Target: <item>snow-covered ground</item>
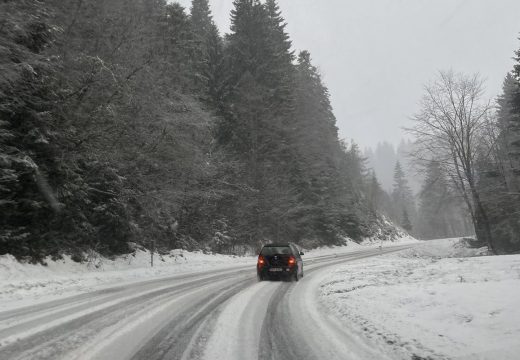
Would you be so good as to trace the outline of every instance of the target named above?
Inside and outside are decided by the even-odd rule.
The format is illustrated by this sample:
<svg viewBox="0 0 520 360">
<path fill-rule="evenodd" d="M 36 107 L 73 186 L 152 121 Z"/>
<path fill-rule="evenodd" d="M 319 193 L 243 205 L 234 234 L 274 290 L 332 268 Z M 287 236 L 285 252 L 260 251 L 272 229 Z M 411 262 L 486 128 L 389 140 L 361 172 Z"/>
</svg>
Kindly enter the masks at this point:
<svg viewBox="0 0 520 360">
<path fill-rule="evenodd" d="M 520 358 L 520 255 L 504 256 L 477 256 L 483 251 L 464 248 L 456 238 L 425 243 L 403 252 L 349 263 L 336 269 L 322 278 L 319 293 L 319 300 L 324 309 L 353 330 L 361 332 L 379 346 L 387 347 L 394 358 L 435 359 L 490 359 L 511 360 Z"/>
<path fill-rule="evenodd" d="M 96 258 L 91 263 L 79 264 L 68 258 L 57 261 L 47 261 L 47 266 L 19 263 L 9 256 L 0 256 L 0 312 L 6 319 L 0 327 L 0 337 L 7 345 L 0 348 L 2 354 L 31 354 L 64 348 L 76 354 L 101 354 L 99 358 L 113 358 L 125 348 L 130 358 L 135 351 L 154 351 L 158 354 L 171 346 L 172 335 L 180 339 L 170 351 L 184 353 L 186 358 L 236 359 L 257 358 L 267 349 L 273 349 L 279 358 L 314 358 L 318 353 L 330 359 L 436 359 L 519 359 L 520 346 L 520 256 L 478 256 L 486 252 L 466 248 L 456 239 L 418 243 L 410 238 L 383 244 L 383 251 L 407 250 L 381 256 L 380 243 L 367 241 L 363 246 L 348 241 L 347 246 L 322 248 L 305 252 L 306 276 L 297 283 L 273 282 L 255 282 L 254 276 L 255 257 L 238 257 L 176 251 L 161 258 L 156 256 L 154 269 L 149 266 L 150 253 L 142 251 L 112 260 Z M 41 332 L 55 339 L 48 346 L 35 340 L 38 346 L 31 345 L 31 336 Z M 46 303 L 51 300 L 81 293 L 69 303 L 69 298 Z M 60 331 L 78 333 L 77 337 L 61 336 Z M 39 305 L 20 312 L 17 308 L 34 304 Z M 85 315 L 93 323 L 75 321 Z M 122 328 L 132 332 L 132 337 L 125 336 Z M 92 292 L 111 287 L 110 291 Z"/>
<path fill-rule="evenodd" d="M 313 257 L 326 256 L 334 254 L 338 254 L 348 253 L 353 251 L 373 248 L 393 246 L 394 245 L 398 245 L 417 244 L 422 242 L 410 236 L 406 235 L 394 241 L 386 241 L 382 242 L 378 240 L 368 239 L 370 238 L 365 239 L 361 244 L 359 244 L 349 239 L 346 240 L 346 246 L 327 246 L 311 250 L 305 250 L 306 257 Z"/>
<path fill-rule="evenodd" d="M 124 285 L 136 282 L 178 275 L 221 270 L 245 266 L 254 269 L 257 257 L 249 256 L 243 257 L 174 250 L 168 255 L 154 255 L 154 268 L 150 267 L 150 252 L 138 250 L 133 254 L 121 256 L 111 260 L 97 256 L 92 257 L 91 261 L 84 263 L 76 263 L 68 256 L 56 261 L 46 259 L 46 266 L 18 262 L 15 258 L 9 255 L 0 256 L 0 311 L 66 296 L 89 292 L 116 285 Z M 305 259 L 309 259 L 334 254 L 342 254 L 379 246 L 379 242 L 372 242 L 368 240 L 362 245 L 347 240 L 347 246 L 333 247 L 325 247 L 306 252 Z M 399 245 L 416 241 L 408 236 L 395 242 L 385 243 L 385 247 L 391 244 Z"/>
<path fill-rule="evenodd" d="M 114 260 L 99 257 L 95 257 L 91 262 L 81 263 L 75 262 L 68 256 L 56 261 L 46 259 L 46 266 L 18 262 L 15 258 L 9 255 L 0 256 L 0 310 L 32 304 L 36 301 L 46 301 L 66 295 L 72 295 L 97 290 L 106 287 L 165 277 L 205 271 L 219 270 L 243 266 L 254 266 L 256 260 L 252 257 L 243 257 L 174 250 L 168 255 L 161 256 L 154 254 L 154 267 L 150 267 L 150 252 L 139 250 L 132 254 L 118 257 Z"/>
</svg>

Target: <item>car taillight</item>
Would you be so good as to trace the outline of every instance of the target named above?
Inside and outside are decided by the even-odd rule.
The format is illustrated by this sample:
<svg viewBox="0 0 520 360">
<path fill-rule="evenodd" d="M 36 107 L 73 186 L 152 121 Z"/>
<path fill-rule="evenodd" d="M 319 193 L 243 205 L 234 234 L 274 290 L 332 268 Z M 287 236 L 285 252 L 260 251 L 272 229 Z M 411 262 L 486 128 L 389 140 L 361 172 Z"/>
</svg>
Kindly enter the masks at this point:
<svg viewBox="0 0 520 360">
<path fill-rule="evenodd" d="M 291 256 L 292 257 L 289 257 L 288 261 L 288 265 L 290 266 L 294 266 L 296 264 L 296 260 L 295 258 Z"/>
<path fill-rule="evenodd" d="M 257 263 L 258 267 L 260 267 L 260 268 L 264 266 L 265 264 L 265 260 L 263 256 L 261 254 L 258 258 L 258 262 Z"/>
</svg>

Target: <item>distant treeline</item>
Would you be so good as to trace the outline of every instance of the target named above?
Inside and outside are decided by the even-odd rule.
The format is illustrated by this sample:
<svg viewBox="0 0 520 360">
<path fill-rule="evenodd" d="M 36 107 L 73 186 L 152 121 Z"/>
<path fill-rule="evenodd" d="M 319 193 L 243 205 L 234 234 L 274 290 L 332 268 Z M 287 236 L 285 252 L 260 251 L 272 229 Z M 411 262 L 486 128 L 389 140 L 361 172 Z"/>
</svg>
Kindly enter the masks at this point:
<svg viewBox="0 0 520 360">
<path fill-rule="evenodd" d="M 306 246 L 340 243 L 344 235 L 360 241 L 364 236 L 394 237 L 396 230 L 381 219 L 366 193 L 370 183 L 357 147 L 339 140 L 328 92 L 307 51 L 295 55 L 276 1 L 235 0 L 230 34 L 221 36 L 212 19 L 207 0 L 194 0 L 189 15 L 181 5 L 160 0 L 8 0 L 0 2 L 0 225 L 0 252 L 38 261 L 46 256 L 68 253 L 79 255 L 90 249 L 108 255 L 128 252 L 130 242 L 147 245 L 153 240 L 160 249 L 180 248 L 228 251 L 243 245 L 254 247 L 265 241 L 294 241 Z"/>
<path fill-rule="evenodd" d="M 462 197 L 449 179 L 445 175 L 440 164 L 434 162 L 415 164 L 413 154 L 418 152 L 418 145 L 411 141 L 401 141 L 396 150 L 392 144 L 385 142 L 379 143 L 374 150 L 367 148 L 364 152 L 369 164 L 373 169 L 372 192 L 379 194 L 377 208 L 380 213 L 384 214 L 395 224 L 399 225 L 416 238 L 425 240 L 469 236 L 474 235 L 474 229 L 470 215 L 466 208 Z M 381 186 L 377 187 L 380 180 Z"/>
</svg>

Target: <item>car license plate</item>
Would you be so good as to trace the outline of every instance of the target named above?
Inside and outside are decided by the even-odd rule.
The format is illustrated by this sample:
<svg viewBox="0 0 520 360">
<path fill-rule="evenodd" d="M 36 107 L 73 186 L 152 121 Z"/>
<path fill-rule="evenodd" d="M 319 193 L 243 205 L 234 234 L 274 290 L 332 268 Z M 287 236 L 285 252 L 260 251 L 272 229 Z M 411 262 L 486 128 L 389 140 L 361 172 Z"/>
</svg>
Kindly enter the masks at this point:
<svg viewBox="0 0 520 360">
<path fill-rule="evenodd" d="M 281 268 L 270 268 L 269 271 L 274 272 L 280 272 L 284 270 Z"/>
</svg>

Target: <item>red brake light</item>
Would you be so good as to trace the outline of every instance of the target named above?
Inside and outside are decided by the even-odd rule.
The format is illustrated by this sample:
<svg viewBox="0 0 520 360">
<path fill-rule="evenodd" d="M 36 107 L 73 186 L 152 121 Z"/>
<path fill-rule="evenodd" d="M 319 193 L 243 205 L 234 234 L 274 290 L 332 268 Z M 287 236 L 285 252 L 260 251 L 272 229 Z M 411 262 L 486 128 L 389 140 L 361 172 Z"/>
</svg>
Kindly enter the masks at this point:
<svg viewBox="0 0 520 360">
<path fill-rule="evenodd" d="M 261 255 L 259 255 L 258 259 L 258 263 L 256 264 L 260 267 L 263 267 L 265 264 L 265 260 L 263 256 Z"/>
<path fill-rule="evenodd" d="M 290 258 L 289 256 L 288 262 L 289 266 L 292 266 L 296 264 L 296 260 L 292 255 Z"/>
</svg>

